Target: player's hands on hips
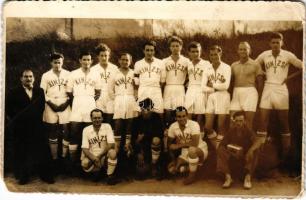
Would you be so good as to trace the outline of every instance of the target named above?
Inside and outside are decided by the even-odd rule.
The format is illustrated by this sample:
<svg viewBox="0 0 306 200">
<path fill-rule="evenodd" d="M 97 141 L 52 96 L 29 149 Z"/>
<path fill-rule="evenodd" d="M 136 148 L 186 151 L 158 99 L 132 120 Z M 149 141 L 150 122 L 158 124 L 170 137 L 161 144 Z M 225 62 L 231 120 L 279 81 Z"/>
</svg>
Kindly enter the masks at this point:
<svg viewBox="0 0 306 200">
<path fill-rule="evenodd" d="M 282 83 L 283 84 L 281 85 L 286 84 L 288 79 L 286 77 Z"/>
</svg>

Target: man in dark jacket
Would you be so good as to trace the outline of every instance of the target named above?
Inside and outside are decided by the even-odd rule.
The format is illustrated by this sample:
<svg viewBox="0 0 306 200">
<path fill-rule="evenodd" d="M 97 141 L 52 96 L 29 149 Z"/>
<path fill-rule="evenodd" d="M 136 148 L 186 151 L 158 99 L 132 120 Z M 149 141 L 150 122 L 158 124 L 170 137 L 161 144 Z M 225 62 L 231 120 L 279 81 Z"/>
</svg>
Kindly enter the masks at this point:
<svg viewBox="0 0 306 200">
<path fill-rule="evenodd" d="M 250 130 L 246 124 L 245 118 L 245 114 L 243 111 L 239 111 L 233 114 L 234 122 L 234 126 L 228 130 L 217 151 L 217 172 L 221 172 L 225 177 L 225 181 L 222 188 L 227 188 L 231 186 L 232 181 L 229 164 L 230 159 L 233 158 L 238 162 L 243 162 L 244 166 L 245 173 L 244 186 L 245 189 L 249 189 L 252 187 L 251 182 L 251 177 L 256 167 L 258 159 L 258 138 L 256 137 L 254 132 Z"/>
<path fill-rule="evenodd" d="M 23 185 L 29 182 L 30 175 L 32 172 L 37 170 L 42 181 L 49 183 L 54 183 L 53 174 L 49 168 L 51 159 L 50 151 L 48 145 L 48 141 L 44 134 L 42 120 L 42 116 L 45 102 L 43 90 L 37 87 L 33 87 L 34 81 L 34 75 L 31 69 L 27 69 L 22 72 L 20 80 L 21 80 L 21 84 L 15 88 L 8 94 L 6 102 L 6 111 L 8 122 L 8 129 L 13 129 L 14 153 L 14 171 L 16 179 L 18 179 L 18 183 Z"/>
</svg>

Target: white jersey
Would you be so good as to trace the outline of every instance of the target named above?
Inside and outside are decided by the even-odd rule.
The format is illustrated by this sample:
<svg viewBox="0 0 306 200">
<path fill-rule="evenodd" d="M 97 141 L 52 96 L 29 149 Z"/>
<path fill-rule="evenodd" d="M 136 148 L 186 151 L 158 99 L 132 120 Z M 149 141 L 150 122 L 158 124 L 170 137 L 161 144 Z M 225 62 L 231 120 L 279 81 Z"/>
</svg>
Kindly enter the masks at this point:
<svg viewBox="0 0 306 200">
<path fill-rule="evenodd" d="M 275 58 L 272 54 L 272 50 L 267 50 L 262 53 L 257 57 L 256 61 L 261 65 L 265 67 L 266 75 L 266 81 L 267 83 L 271 83 L 282 84 L 283 81 L 287 78 L 288 74 L 289 65 L 291 64 L 295 66 L 295 67 L 302 68 L 302 63 L 294 54 L 290 52 L 285 50 L 281 50 L 279 54 Z"/>
<path fill-rule="evenodd" d="M 101 93 L 102 95 L 106 93 L 107 93 L 109 81 L 109 79 L 110 81 L 113 77 L 119 70 L 117 66 L 109 62 L 106 68 L 103 68 L 99 63 L 91 67 L 91 70 L 95 73 L 96 73 L 100 76 L 101 80 L 102 87 L 101 89 Z"/>
<path fill-rule="evenodd" d="M 152 62 L 150 63 L 146 62 L 144 58 L 143 59 L 136 62 L 134 68 L 134 72 L 136 76 L 140 75 L 139 76 L 139 78 L 135 77 L 135 83 L 141 87 L 160 87 L 160 83 L 161 83 L 165 82 L 166 74 L 164 66 L 162 61 L 161 60 L 154 57 Z"/>
<path fill-rule="evenodd" d="M 134 87 L 133 83 L 134 75 L 134 71 L 131 69 L 130 68 L 128 72 L 126 75 L 121 72 L 120 70 L 115 74 L 113 79 L 110 80 L 110 85 L 109 92 L 112 99 L 115 97 L 113 96 L 126 95 L 134 95 Z"/>
<path fill-rule="evenodd" d="M 101 88 L 101 80 L 98 74 L 94 72 L 91 70 L 86 74 L 83 72 L 81 68 L 80 68 L 71 72 L 71 73 L 68 79 L 67 88 L 67 92 L 73 92 L 73 96 L 90 96 L 94 97 L 95 93 L 95 90 L 100 90 Z"/>
<path fill-rule="evenodd" d="M 202 79 L 202 75 L 204 71 L 205 67 L 206 69 L 210 64 L 209 62 L 202 59 L 195 65 L 191 62 L 189 62 L 188 66 L 188 70 L 189 86 L 192 85 L 201 85 Z"/>
<path fill-rule="evenodd" d="M 101 154 L 105 149 L 107 146 L 107 144 L 115 143 L 114 136 L 114 134 L 110 125 L 106 123 L 102 123 L 98 133 L 95 131 L 93 125 L 88 126 L 83 129 L 82 138 L 82 144 L 81 148 L 89 149 L 90 153 L 97 155 Z"/>
<path fill-rule="evenodd" d="M 199 135 L 199 142 L 198 146 L 202 146 L 204 142 L 201 137 L 200 132 L 200 127 L 198 123 L 194 121 L 190 120 L 187 120 L 187 122 L 183 131 L 180 129 L 178 122 L 174 122 L 169 128 L 168 133 L 168 137 L 176 139 L 177 143 L 179 144 L 183 144 L 191 142 L 193 134 L 194 135 Z"/>
<path fill-rule="evenodd" d="M 175 62 L 170 55 L 169 57 L 168 57 L 164 59 L 163 60 L 166 72 L 166 85 L 183 85 L 186 79 L 187 71 L 190 60 L 187 58 L 181 55 L 180 55 L 179 59 Z"/>
<path fill-rule="evenodd" d="M 64 69 L 63 68 L 59 74 L 59 76 L 53 72 L 52 68 L 51 70 L 50 70 L 46 72 L 42 75 L 40 87 L 44 90 L 45 94 L 45 100 L 47 101 L 59 98 L 68 98 L 66 91 L 66 87 L 68 82 L 68 78 L 70 74 L 70 72 Z"/>
<path fill-rule="evenodd" d="M 203 74 L 202 80 L 201 87 L 204 92 L 215 92 L 215 90 L 220 91 L 227 91 L 228 87 L 229 88 L 231 76 L 231 67 L 223 62 L 221 62 L 219 66 L 216 70 L 214 69 L 211 63 L 208 66 L 204 71 Z M 212 85 L 212 87 L 208 87 L 206 84 L 210 82 Z"/>
</svg>

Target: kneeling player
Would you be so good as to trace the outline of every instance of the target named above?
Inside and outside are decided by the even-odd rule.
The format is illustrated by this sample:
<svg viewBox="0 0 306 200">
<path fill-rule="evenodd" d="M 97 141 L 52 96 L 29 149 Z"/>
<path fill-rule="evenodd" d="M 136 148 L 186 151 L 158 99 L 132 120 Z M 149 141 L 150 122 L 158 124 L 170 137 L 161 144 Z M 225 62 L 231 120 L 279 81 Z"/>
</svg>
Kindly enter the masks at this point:
<svg viewBox="0 0 306 200">
<path fill-rule="evenodd" d="M 176 115 L 176 121 L 170 126 L 168 134 L 168 147 L 169 151 L 172 161 L 168 166 L 169 173 L 174 174 L 185 171 L 184 169 L 187 167 L 189 168 L 189 173 L 188 177 L 184 181 L 185 185 L 193 183 L 196 179 L 196 174 L 199 164 L 201 165 L 208 156 L 208 151 L 207 144 L 201 139 L 200 134 L 200 128 L 198 123 L 194 121 L 188 119 L 188 113 L 186 107 L 177 107 L 175 111 Z"/>
<path fill-rule="evenodd" d="M 149 174 L 149 169 L 151 168 L 152 175 L 161 180 L 165 168 L 163 164 L 163 160 L 164 156 L 161 155 L 163 147 L 162 143 L 163 133 L 163 129 L 162 120 L 159 114 L 153 111 L 154 109 L 154 103 L 149 97 L 139 102 L 139 105 L 141 109 L 141 113 L 139 117 L 135 119 L 135 123 L 137 130 L 133 131 L 132 139 L 132 143 L 133 151 L 137 161 L 136 168 L 136 173 L 142 177 Z"/>
<path fill-rule="evenodd" d="M 116 184 L 113 174 L 116 167 L 117 161 L 117 157 L 116 152 L 114 148 L 115 147 L 114 140 L 114 135 L 112 129 L 110 125 L 106 123 L 102 123 L 103 118 L 102 117 L 102 111 L 98 109 L 93 109 L 90 114 L 92 122 L 92 125 L 85 127 L 83 131 L 82 143 L 82 147 L 81 164 L 84 171 L 88 173 L 94 173 L 98 176 L 102 168 L 107 162 L 107 174 L 108 178 L 107 183 L 111 185 Z"/>
</svg>

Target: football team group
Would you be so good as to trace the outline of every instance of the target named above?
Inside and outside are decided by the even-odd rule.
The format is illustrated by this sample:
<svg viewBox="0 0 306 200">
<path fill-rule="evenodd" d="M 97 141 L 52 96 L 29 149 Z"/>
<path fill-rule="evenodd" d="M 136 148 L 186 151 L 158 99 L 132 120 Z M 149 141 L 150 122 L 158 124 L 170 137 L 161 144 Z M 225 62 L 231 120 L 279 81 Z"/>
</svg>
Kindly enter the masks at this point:
<svg viewBox="0 0 306 200">
<path fill-rule="evenodd" d="M 14 137 L 14 173 L 19 184 L 25 184 L 29 182 L 33 170 L 39 173 L 42 180 L 49 183 L 54 183 L 54 175 L 60 172 L 67 175 L 87 177 L 95 181 L 104 180 L 111 185 L 130 177 L 141 179 L 154 177 L 160 179 L 184 176 L 183 184 L 190 184 L 199 179 L 198 174 L 205 165 L 211 150 L 215 152 L 216 167 L 214 171 L 224 176 L 223 188 L 229 188 L 233 181 L 230 164 L 233 159 L 243 165 L 244 188 L 249 190 L 252 186 L 251 179 L 256 168 L 262 147 L 270 138 L 267 133 L 271 109 L 276 111 L 280 124 L 281 163 L 285 164 L 290 151 L 291 137 L 288 120 L 289 96 L 286 82 L 300 74 L 303 67 L 302 61 L 292 53 L 282 49 L 283 37 L 281 33 L 272 33 L 269 42 L 271 49 L 263 52 L 254 60 L 250 58 L 251 46 L 247 41 L 241 41 L 236 49 L 239 59 L 230 66 L 222 61 L 222 47 L 213 44 L 207 53 L 210 61 L 203 60 L 201 44 L 195 41 L 187 45 L 188 59 L 180 54 L 184 43 L 178 36 L 172 36 L 167 40 L 171 55 L 161 60 L 155 57 L 156 43 L 150 39 L 143 44 L 144 58 L 138 61 L 132 67 L 132 56 L 127 52 L 121 52 L 118 58 L 119 67 L 109 62 L 111 51 L 107 45 L 102 43 L 95 47 L 95 54 L 100 62 L 92 66 L 94 56 L 90 51 L 81 50 L 79 56 L 79 68 L 70 72 L 62 68 L 64 60 L 63 54 L 55 52 L 50 56 L 50 70 L 44 73 L 41 78 L 40 87 L 35 87 L 33 70 L 27 68 L 21 72 L 21 84 L 9 93 L 6 100 L 6 112 L 8 121 L 13 124 L 12 128 Z M 300 69 L 288 76 L 289 65 Z M 253 127 L 255 112 L 258 112 L 258 125 Z"/>
</svg>

